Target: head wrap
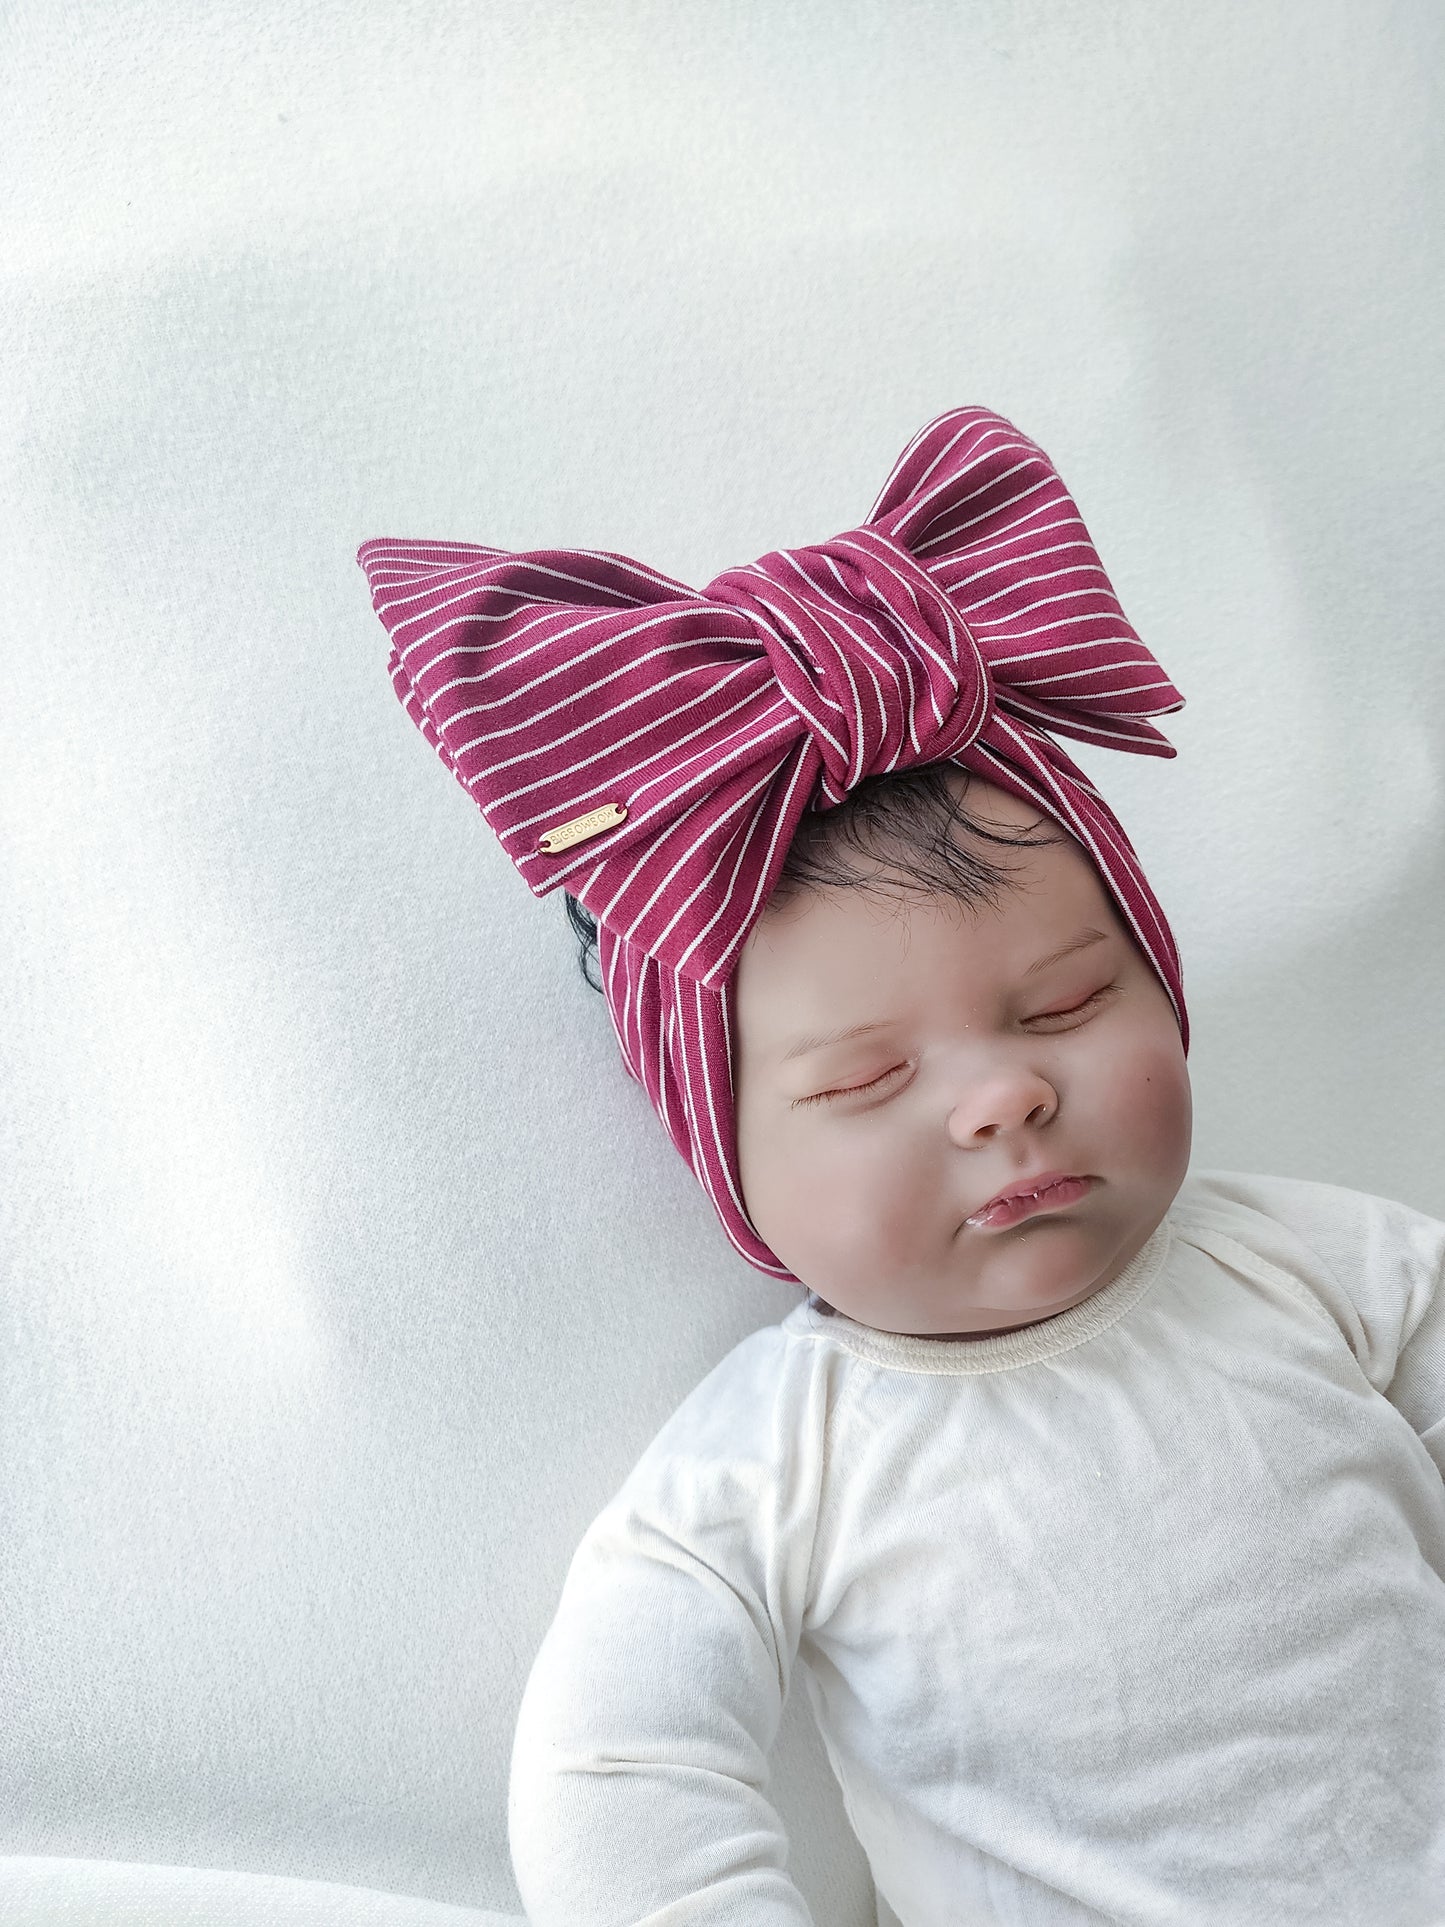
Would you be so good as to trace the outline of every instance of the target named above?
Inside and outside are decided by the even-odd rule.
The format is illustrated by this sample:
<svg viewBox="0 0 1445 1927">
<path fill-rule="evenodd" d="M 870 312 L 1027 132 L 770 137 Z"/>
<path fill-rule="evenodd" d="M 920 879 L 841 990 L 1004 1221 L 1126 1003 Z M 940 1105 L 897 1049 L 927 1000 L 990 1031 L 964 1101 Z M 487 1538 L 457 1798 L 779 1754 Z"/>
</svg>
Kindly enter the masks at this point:
<svg viewBox="0 0 1445 1927">
<path fill-rule="evenodd" d="M 733 1106 L 731 977 L 747 935 L 766 906 L 803 811 L 835 808 L 865 777 L 951 760 L 1056 819 L 1083 847 L 1171 998 L 1186 1051 L 1189 1037 L 1176 943 L 1121 824 L 1053 736 L 1169 758 L 1176 751 L 1145 718 L 1180 710 L 1184 700 L 1125 619 L 1074 502 L 1044 451 L 996 413 L 970 406 L 939 415 L 904 448 L 865 521 L 837 537 L 726 570 L 700 591 L 620 554 L 586 549 L 509 551 L 463 542 L 369 539 L 357 550 L 376 612 L 392 639 L 389 673 L 405 709 L 475 801 L 535 896 L 565 886 L 598 921 L 598 967 L 623 1058 L 708 1194 L 735 1249 L 760 1271 L 799 1283 L 756 1233 L 741 1199 Z"/>
</svg>

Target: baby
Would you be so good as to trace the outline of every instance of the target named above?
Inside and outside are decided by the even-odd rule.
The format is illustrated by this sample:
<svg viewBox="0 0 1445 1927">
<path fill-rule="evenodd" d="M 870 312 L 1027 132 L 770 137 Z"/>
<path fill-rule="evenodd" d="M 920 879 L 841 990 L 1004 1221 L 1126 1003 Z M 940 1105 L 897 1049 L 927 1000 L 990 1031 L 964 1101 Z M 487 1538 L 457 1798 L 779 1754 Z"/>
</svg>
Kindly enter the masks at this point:
<svg viewBox="0 0 1445 1927">
<path fill-rule="evenodd" d="M 810 1921 L 768 1793 L 768 1757 L 796 1662 L 880 1897 L 901 1926 L 1312 1922 L 1392 1927 L 1445 1921 L 1445 1226 L 1401 1204 L 1322 1183 L 1191 1171 L 1187 1028 L 1173 939 L 1121 827 L 1055 735 L 1162 752 L 1146 717 L 1181 701 L 1120 613 L 1073 504 L 1041 450 L 987 410 L 955 410 L 913 438 L 867 522 L 830 544 L 772 555 L 697 592 L 617 556 L 378 541 L 362 547 L 399 694 L 536 892 L 559 885 L 597 955 L 620 1048 L 744 1258 L 801 1289 L 795 1309 L 737 1345 L 681 1404 L 583 1537 L 525 1689 L 513 1751 L 509 1827 L 516 1878 L 533 1927 L 801 1927 Z"/>
</svg>

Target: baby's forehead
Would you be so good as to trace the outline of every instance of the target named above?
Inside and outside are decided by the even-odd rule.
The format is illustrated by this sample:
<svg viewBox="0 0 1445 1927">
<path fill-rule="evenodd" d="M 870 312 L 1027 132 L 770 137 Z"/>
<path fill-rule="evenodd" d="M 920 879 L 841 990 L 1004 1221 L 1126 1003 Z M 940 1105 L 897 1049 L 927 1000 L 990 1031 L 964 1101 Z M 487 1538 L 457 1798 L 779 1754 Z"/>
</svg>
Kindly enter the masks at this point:
<svg viewBox="0 0 1445 1927">
<path fill-rule="evenodd" d="M 936 891 L 908 890 L 905 879 L 880 878 L 867 887 L 810 889 L 794 895 L 758 921 L 741 955 L 734 985 L 741 1033 L 768 1051 L 800 1022 L 812 1030 L 822 1018 L 874 1016 L 893 1003 L 949 1001 L 976 989 L 982 999 L 1026 989 L 1063 956 L 1103 950 L 1108 939 L 1125 934 L 1110 897 L 1084 855 L 1057 847 L 1041 854 L 1039 864 L 991 893 L 990 901 L 964 903 Z"/>
</svg>

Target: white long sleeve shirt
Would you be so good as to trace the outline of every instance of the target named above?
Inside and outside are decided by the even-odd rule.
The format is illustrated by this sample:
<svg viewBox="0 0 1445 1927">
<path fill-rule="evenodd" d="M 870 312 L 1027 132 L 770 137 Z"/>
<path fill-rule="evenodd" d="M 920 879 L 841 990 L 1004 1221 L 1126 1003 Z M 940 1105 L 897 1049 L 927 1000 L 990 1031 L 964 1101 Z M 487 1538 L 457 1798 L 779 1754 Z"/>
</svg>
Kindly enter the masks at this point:
<svg viewBox="0 0 1445 1927">
<path fill-rule="evenodd" d="M 1326 1184 L 1213 1171 L 1192 1173 L 1148 1243 L 1119 1278 L 1079 1306 L 1018 1333 L 958 1342 L 884 1333 L 803 1303 L 734 1347 L 677 1409 L 581 1541 L 528 1681 L 516 1731 L 508 1809 L 513 1866 L 532 1927 L 804 1927 L 813 1917 L 786 1872 L 787 1841 L 768 1797 L 768 1757 L 796 1660 L 877 1889 L 905 1927 L 1060 1927 L 1100 1921 L 1188 1927 L 1413 1927 L 1445 1917 L 1445 1225 L 1399 1203 Z"/>
</svg>

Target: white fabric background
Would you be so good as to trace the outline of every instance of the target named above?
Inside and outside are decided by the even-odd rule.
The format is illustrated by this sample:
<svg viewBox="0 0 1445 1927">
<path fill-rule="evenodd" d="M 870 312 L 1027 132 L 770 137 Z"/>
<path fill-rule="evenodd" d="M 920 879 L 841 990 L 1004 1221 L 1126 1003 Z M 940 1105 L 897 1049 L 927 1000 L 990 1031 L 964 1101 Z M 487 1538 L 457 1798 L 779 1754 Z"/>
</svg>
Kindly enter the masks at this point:
<svg viewBox="0 0 1445 1927">
<path fill-rule="evenodd" d="M 1187 696 L 1174 764 L 1078 751 L 1130 830 L 1179 935 L 1195 1032 L 1196 1162 L 1347 1182 L 1444 1215 L 1445 674 L 1441 666 L 1442 14 L 1429 0 L 1089 0 L 537 5 L 24 0 L 0 25 L 0 533 L 6 565 L 0 751 L 0 1259 L 0 1853 L 281 1876 L 512 1912 L 503 1805 L 513 1713 L 574 1545 L 666 1415 L 730 1344 L 795 1301 L 736 1259 L 616 1051 L 601 999 L 582 984 L 559 896 L 537 903 L 396 701 L 354 548 L 377 534 L 619 549 L 695 582 L 770 548 L 825 538 L 861 518 L 906 439 L 945 407 L 984 401 L 1044 443 L 1075 493 L 1130 617 Z M 828 1927 L 872 1922 L 867 1876 L 797 1694 L 776 1761 L 796 1880 Z"/>
</svg>

